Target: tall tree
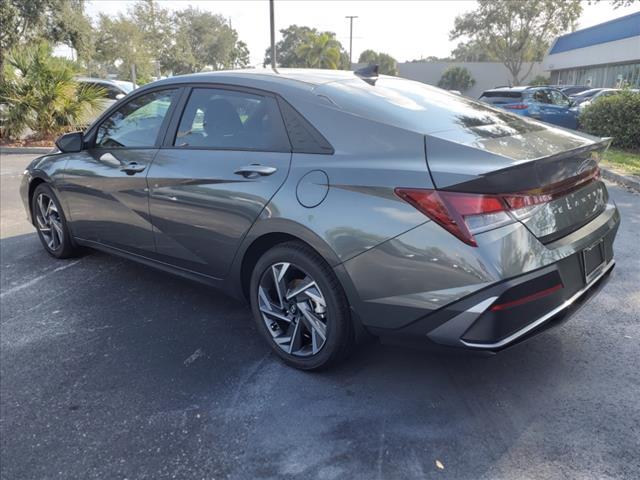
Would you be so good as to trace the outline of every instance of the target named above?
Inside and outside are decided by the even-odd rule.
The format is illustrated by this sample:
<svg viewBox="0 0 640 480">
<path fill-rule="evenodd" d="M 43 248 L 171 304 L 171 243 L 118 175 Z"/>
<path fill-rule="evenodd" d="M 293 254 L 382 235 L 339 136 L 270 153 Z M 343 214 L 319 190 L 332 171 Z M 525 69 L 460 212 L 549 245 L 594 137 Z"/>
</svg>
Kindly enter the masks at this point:
<svg viewBox="0 0 640 480">
<path fill-rule="evenodd" d="M 300 58 L 304 59 L 305 67 L 313 68 L 336 69 L 340 68 L 340 43 L 336 40 L 334 35 L 329 32 L 324 32 L 317 35 L 309 32 L 303 44 L 298 47 L 297 53 Z"/>
<path fill-rule="evenodd" d="M 103 72 L 116 73 L 123 79 L 134 80 L 132 70 L 135 69 L 135 79 L 137 83 L 146 83 L 154 73 L 154 56 L 150 46 L 145 43 L 143 34 L 134 21 L 122 14 L 113 17 L 101 14 L 99 18 L 96 42 L 96 52 L 95 59 L 100 65 Z"/>
<path fill-rule="evenodd" d="M 321 43 L 332 52 L 328 54 L 332 59 L 321 62 L 324 66 L 315 68 L 350 69 L 348 54 L 336 38 L 334 32 L 320 32 L 316 29 L 305 26 L 292 25 L 280 31 L 282 39 L 276 43 L 277 66 L 288 68 L 307 68 L 317 64 L 317 58 L 309 58 L 308 54 L 317 57 L 317 50 Z M 271 52 L 269 47 L 265 53 L 264 66 L 271 65 Z"/>
<path fill-rule="evenodd" d="M 26 44 L 35 40 L 46 40 L 53 43 L 62 42 L 76 49 L 81 60 L 91 57 L 93 46 L 90 21 L 84 12 L 84 0 L 0 0 L 0 50 L 4 53 L 19 44 Z M 0 67 L 1 67 L 4 55 L 0 55 Z"/>
<path fill-rule="evenodd" d="M 480 62 L 497 61 L 498 59 L 487 50 L 484 45 L 476 41 L 469 41 L 467 42 L 459 42 L 455 49 L 451 53 L 452 59 L 456 61 L 473 62 Z"/>
<path fill-rule="evenodd" d="M 170 12 L 166 9 L 160 7 L 157 1 L 153 0 L 140 0 L 133 5 L 129 12 L 131 19 L 135 24 L 141 33 L 144 43 L 152 53 L 157 76 L 160 75 L 170 61 L 172 41 L 174 32 Z"/>
<path fill-rule="evenodd" d="M 184 73 L 201 70 L 208 68 L 215 70 L 244 67 L 249 63 L 249 53 L 246 44 L 239 40 L 237 31 L 232 28 L 223 16 L 201 11 L 192 7 L 175 13 L 173 21 L 176 26 L 175 37 L 173 48 L 185 55 L 185 60 L 174 55 L 172 67 L 174 73 Z"/>
<path fill-rule="evenodd" d="M 300 67 L 304 66 L 304 59 L 300 58 L 298 54 L 298 49 L 306 40 L 309 34 L 318 35 L 317 29 L 304 26 L 290 25 L 289 27 L 279 30 L 283 38 L 276 43 L 277 64 L 285 68 Z M 265 53 L 264 66 L 271 65 L 271 50 L 269 47 Z"/>
<path fill-rule="evenodd" d="M 450 33 L 450 40 L 466 37 L 481 46 L 489 55 L 493 56 L 503 63 L 512 75 L 514 84 L 518 84 L 531 73 L 532 65 L 522 71 L 524 63 L 540 60 L 548 48 L 551 41 L 558 35 L 568 30 L 573 30 L 582 10 L 580 0 L 521 0 L 517 1 L 505 0 L 478 0 L 478 7 L 474 10 L 456 17 L 454 27 Z"/>
<path fill-rule="evenodd" d="M 358 63 L 376 64 L 379 65 L 379 73 L 389 75 L 398 76 L 398 70 L 396 59 L 386 53 L 376 52 L 373 50 L 369 49 L 362 52 L 359 58 Z"/>
</svg>

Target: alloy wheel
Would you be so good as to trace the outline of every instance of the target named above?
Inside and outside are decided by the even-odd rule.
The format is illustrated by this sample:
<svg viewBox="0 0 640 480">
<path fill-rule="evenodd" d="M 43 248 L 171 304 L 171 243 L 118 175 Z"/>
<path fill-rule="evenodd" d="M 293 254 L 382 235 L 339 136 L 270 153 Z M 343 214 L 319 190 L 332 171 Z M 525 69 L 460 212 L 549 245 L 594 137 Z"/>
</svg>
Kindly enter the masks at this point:
<svg viewBox="0 0 640 480">
<path fill-rule="evenodd" d="M 36 221 L 38 229 L 50 250 L 55 251 L 62 246 L 64 235 L 62 222 L 60 214 L 54 201 L 46 193 L 40 193 L 36 200 Z"/>
<path fill-rule="evenodd" d="M 262 318 L 275 343 L 288 354 L 301 357 L 307 357 L 317 354 L 322 348 L 326 342 L 328 313 L 325 298 L 315 280 L 300 268 L 291 263 L 281 262 L 272 265 L 263 273 L 258 286 L 258 304 Z"/>
</svg>

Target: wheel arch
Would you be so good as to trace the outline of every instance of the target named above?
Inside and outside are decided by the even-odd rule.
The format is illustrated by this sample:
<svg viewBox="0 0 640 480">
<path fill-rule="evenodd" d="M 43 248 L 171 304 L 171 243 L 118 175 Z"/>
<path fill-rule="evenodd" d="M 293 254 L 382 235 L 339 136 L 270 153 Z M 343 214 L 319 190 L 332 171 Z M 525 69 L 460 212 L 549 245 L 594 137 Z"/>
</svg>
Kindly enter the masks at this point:
<svg viewBox="0 0 640 480">
<path fill-rule="evenodd" d="M 362 301 L 349 275 L 337 255 L 325 241 L 315 233 L 307 228 L 292 221 L 281 219 L 272 219 L 255 225 L 243 243 L 234 263 L 233 271 L 237 280 L 231 283 L 236 286 L 236 291 L 232 293 L 239 299 L 249 300 L 248 293 L 251 275 L 253 268 L 261 256 L 276 245 L 290 241 L 297 241 L 305 244 L 321 256 L 333 270 L 345 293 L 349 304 L 357 343 L 370 338 L 370 334 L 364 325 L 360 316 L 360 306 Z"/>
<path fill-rule="evenodd" d="M 55 192 L 55 189 L 49 179 L 42 176 L 33 176 L 29 182 L 28 187 L 27 199 L 28 203 L 29 211 L 29 217 L 32 224 L 36 224 L 32 214 L 33 208 L 33 196 L 35 191 L 38 186 L 44 183 L 48 184 Z"/>
<path fill-rule="evenodd" d="M 334 267 L 340 263 L 340 259 L 327 243 L 306 227 L 285 219 L 271 219 L 257 222 L 244 240 L 234 261 L 233 272 L 237 279 L 235 283 L 237 287 L 236 296 L 246 299 L 252 270 L 259 258 L 268 250 L 281 243 L 292 241 L 298 241 L 305 244 L 316 252 L 328 263 L 330 267 Z"/>
</svg>

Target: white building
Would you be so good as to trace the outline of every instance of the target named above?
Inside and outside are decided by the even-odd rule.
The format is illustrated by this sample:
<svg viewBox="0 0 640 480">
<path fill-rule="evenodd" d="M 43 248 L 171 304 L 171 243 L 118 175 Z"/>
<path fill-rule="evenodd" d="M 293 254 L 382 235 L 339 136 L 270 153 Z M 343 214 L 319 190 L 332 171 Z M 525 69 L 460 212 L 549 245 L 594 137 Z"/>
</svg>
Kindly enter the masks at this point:
<svg viewBox="0 0 640 480">
<path fill-rule="evenodd" d="M 543 62 L 544 69 L 550 72 L 550 83 L 560 85 L 583 85 L 593 87 L 620 87 L 625 86 L 640 87 L 640 12 L 629 15 L 558 37 Z"/>
</svg>

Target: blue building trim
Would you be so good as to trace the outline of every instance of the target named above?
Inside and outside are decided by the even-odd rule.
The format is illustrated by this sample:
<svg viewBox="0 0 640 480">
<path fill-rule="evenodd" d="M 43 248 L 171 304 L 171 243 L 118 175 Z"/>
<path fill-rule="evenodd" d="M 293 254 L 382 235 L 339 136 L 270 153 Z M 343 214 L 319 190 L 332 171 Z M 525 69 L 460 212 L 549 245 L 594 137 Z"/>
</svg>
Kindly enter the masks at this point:
<svg viewBox="0 0 640 480">
<path fill-rule="evenodd" d="M 581 30 L 577 31 L 558 37 L 555 43 L 549 53 L 550 55 L 572 50 L 605 43 L 624 39 L 636 36 L 640 36 L 640 12 L 638 12 Z"/>
</svg>

